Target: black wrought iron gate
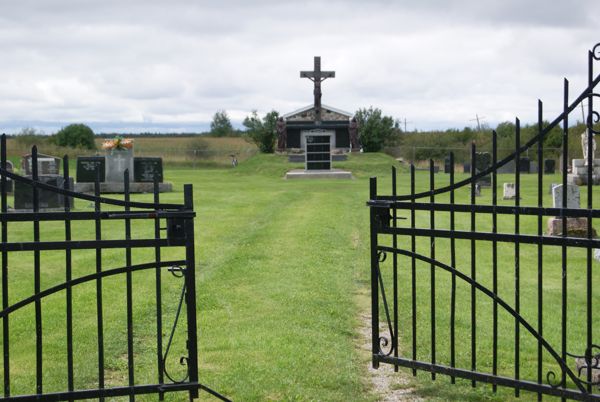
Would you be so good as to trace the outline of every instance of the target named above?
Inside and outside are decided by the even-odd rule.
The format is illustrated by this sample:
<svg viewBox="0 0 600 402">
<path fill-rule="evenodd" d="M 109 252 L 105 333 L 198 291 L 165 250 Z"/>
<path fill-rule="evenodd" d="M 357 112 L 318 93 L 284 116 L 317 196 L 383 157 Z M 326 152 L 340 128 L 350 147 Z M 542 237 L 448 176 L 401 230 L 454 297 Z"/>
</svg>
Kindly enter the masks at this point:
<svg viewBox="0 0 600 402">
<path fill-rule="evenodd" d="M 132 402 L 138 394 L 157 394 L 161 401 L 166 393 L 185 390 L 194 399 L 202 389 L 223 400 L 227 399 L 199 382 L 198 371 L 194 241 L 194 218 L 192 185 L 184 185 L 184 204 L 161 203 L 159 199 L 158 183 L 155 178 L 152 202 L 135 202 L 130 199 L 128 172 L 124 172 L 124 198 L 116 199 L 100 196 L 99 174 L 94 185 L 95 195 L 73 192 L 67 156 L 63 160 L 63 175 L 51 186 L 38 172 L 37 148 L 32 147 L 31 177 L 20 176 L 7 169 L 6 138 L 3 134 L 0 146 L 0 175 L 2 302 L 2 356 L 3 400 L 50 401 L 128 397 Z M 31 202 L 30 210 L 18 210 L 9 206 L 9 187 L 17 187 Z M 59 200 L 61 209 L 42 210 L 40 203 L 48 197 Z M 184 322 L 185 330 L 176 331 L 179 320 Z M 81 204 L 77 209 L 72 208 L 74 202 Z"/>
<path fill-rule="evenodd" d="M 497 386 L 513 387 L 518 397 L 521 390 L 550 395 L 579 400 L 600 400 L 600 263 L 593 258 L 600 245 L 592 224 L 600 217 L 600 211 L 594 203 L 600 178 L 600 161 L 593 158 L 595 145 L 592 134 L 598 134 L 599 113 L 594 110 L 595 88 L 600 80 L 593 72 L 594 62 L 600 60 L 600 43 L 588 55 L 588 86 L 570 103 L 569 83 L 565 78 L 562 113 L 550 123 L 544 123 L 542 101 L 538 102 L 537 134 L 522 143 L 520 121 L 515 119 L 514 151 L 505 157 L 499 156 L 498 135 L 492 132 L 490 166 L 479 169 L 475 144 L 471 145 L 470 176 L 455 182 L 454 155 L 449 154 L 447 179 L 434 174 L 433 160 L 429 164 L 427 186 L 418 186 L 415 166 L 411 165 L 405 184 L 399 181 L 394 168 L 391 179 L 391 194 L 380 195 L 375 177 L 370 182 L 372 326 L 372 362 L 376 368 L 382 363 L 403 367 L 430 372 L 433 380 L 440 374 L 449 376 L 452 383 L 459 379 L 468 379 L 474 388 L 478 382 L 490 383 L 495 392 Z M 560 181 L 563 190 L 557 205 L 551 206 L 548 190 L 554 176 L 544 176 L 544 140 L 558 127 L 562 137 Z M 585 100 L 587 137 L 579 131 L 588 156 L 574 165 L 571 173 L 569 156 L 570 114 L 577 113 Z M 536 155 L 538 166 L 537 174 L 524 176 L 519 167 L 524 155 L 530 151 Z M 567 195 L 567 184 L 585 181 L 581 188 L 582 207 L 571 205 Z M 512 201 L 499 200 L 498 191 L 502 181 L 512 181 L 514 192 Z M 498 170 L 514 162 L 513 174 L 502 174 Z M 579 234 L 572 232 L 571 223 L 579 223 Z M 490 189 L 483 186 L 488 175 L 492 177 Z M 408 190 L 408 194 L 397 194 L 401 186 Z M 546 228 L 549 218 L 555 226 Z"/>
</svg>

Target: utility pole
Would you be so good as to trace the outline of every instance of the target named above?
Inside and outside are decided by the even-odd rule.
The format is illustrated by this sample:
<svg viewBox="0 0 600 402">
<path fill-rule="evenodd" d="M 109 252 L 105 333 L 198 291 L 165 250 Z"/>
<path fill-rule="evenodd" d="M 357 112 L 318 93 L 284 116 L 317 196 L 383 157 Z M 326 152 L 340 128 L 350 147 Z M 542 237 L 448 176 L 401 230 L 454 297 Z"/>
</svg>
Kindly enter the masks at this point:
<svg viewBox="0 0 600 402">
<path fill-rule="evenodd" d="M 407 123 L 412 123 L 411 121 L 407 121 L 407 119 L 405 118 L 403 119 L 404 127 L 404 131 L 406 134 L 407 130 Z"/>
<path fill-rule="evenodd" d="M 477 121 L 477 123 L 478 131 L 481 132 L 481 127 L 480 120 L 486 119 L 485 118 L 485 116 L 478 116 L 478 114 L 476 114 L 476 118 L 474 119 L 469 120 L 472 121 Z"/>
</svg>

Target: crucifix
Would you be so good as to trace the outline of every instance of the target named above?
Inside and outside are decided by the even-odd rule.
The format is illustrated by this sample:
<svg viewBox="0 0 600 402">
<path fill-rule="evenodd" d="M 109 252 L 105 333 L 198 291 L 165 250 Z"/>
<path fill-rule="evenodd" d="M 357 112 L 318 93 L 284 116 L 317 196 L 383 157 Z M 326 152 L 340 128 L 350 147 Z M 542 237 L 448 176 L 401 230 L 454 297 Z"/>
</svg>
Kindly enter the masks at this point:
<svg viewBox="0 0 600 402">
<path fill-rule="evenodd" d="M 328 78 L 335 78 L 335 71 L 321 71 L 321 61 L 319 56 L 314 56 L 314 71 L 300 71 L 300 78 L 307 78 L 314 82 L 314 100 L 315 118 L 315 122 L 320 123 L 321 121 L 321 98 L 322 94 L 321 89 L 321 82 Z"/>
</svg>

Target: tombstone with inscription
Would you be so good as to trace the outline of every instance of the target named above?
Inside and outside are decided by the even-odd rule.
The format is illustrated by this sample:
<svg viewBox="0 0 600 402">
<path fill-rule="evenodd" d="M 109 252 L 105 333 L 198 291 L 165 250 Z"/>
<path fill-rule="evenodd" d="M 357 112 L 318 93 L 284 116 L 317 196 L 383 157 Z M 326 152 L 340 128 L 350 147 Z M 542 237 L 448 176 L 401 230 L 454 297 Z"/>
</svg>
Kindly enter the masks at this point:
<svg viewBox="0 0 600 402">
<path fill-rule="evenodd" d="M 162 158 L 158 157 L 134 157 L 134 182 L 154 182 L 154 178 L 156 174 L 159 184 L 163 182 L 163 177 Z"/>
<path fill-rule="evenodd" d="M 106 151 L 105 176 L 105 181 L 110 182 L 124 182 L 124 170 L 128 170 L 129 177 L 130 181 L 133 181 L 134 163 L 133 144 L 133 140 L 123 139 L 118 137 L 114 140 L 104 142 L 103 147 Z"/>
<path fill-rule="evenodd" d="M 99 181 L 104 183 L 105 179 L 105 158 L 102 156 L 86 156 L 81 157 L 77 157 L 76 175 L 76 179 L 78 183 L 91 183 L 95 182 L 97 173 L 99 176 Z"/>
<path fill-rule="evenodd" d="M 475 173 L 477 174 L 486 170 L 491 167 L 491 154 L 488 152 L 477 152 L 475 155 Z M 491 186 L 491 175 L 487 175 L 482 177 L 476 181 L 483 187 L 487 187 Z"/>
<path fill-rule="evenodd" d="M 33 190 L 31 186 L 24 182 L 16 181 L 14 185 L 14 208 L 17 210 L 32 210 L 34 206 L 33 203 Z M 38 191 L 38 207 L 40 211 L 46 210 L 61 209 L 65 207 L 65 196 L 58 193 L 40 188 Z M 43 183 L 63 189 L 65 181 L 63 176 L 59 175 L 44 175 L 38 177 L 38 181 Z M 69 179 L 69 189 L 74 189 L 74 182 L 72 176 Z M 70 206 L 73 207 L 73 198 L 69 197 Z"/>
<path fill-rule="evenodd" d="M 577 237 L 587 237 L 588 233 L 587 229 L 588 221 L 586 217 L 570 217 L 566 219 L 566 228 L 568 236 Z M 576 209 L 580 208 L 580 191 L 578 186 L 568 184 L 566 187 L 566 209 Z M 559 217 L 553 217 L 548 219 L 548 235 L 563 235 L 563 220 Z M 552 187 L 553 208 L 563 208 L 563 185 L 561 184 Z M 596 232 L 594 228 L 592 228 L 592 237 L 596 237 Z"/>
<path fill-rule="evenodd" d="M 60 174 L 60 170 L 61 158 L 56 157 L 39 153 L 38 154 L 37 160 L 38 162 L 38 175 L 56 175 Z M 21 170 L 24 175 L 28 176 L 32 175 L 33 171 L 32 164 L 32 154 L 27 154 L 22 156 L 21 163 Z"/>
</svg>

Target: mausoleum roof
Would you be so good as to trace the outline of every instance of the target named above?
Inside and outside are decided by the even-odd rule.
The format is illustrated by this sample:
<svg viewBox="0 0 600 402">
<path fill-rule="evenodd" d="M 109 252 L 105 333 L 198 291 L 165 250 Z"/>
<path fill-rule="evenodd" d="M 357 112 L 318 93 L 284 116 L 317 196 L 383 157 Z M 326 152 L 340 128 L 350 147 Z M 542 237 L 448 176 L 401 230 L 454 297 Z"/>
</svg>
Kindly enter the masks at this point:
<svg viewBox="0 0 600 402">
<path fill-rule="evenodd" d="M 309 105 L 294 111 L 286 114 L 282 116 L 285 120 L 312 120 L 313 113 L 309 113 L 315 109 L 314 104 Z M 321 107 L 323 120 L 328 120 L 327 115 L 331 117 L 338 117 L 331 120 L 347 119 L 351 118 L 353 114 L 330 106 L 323 104 Z"/>
</svg>

